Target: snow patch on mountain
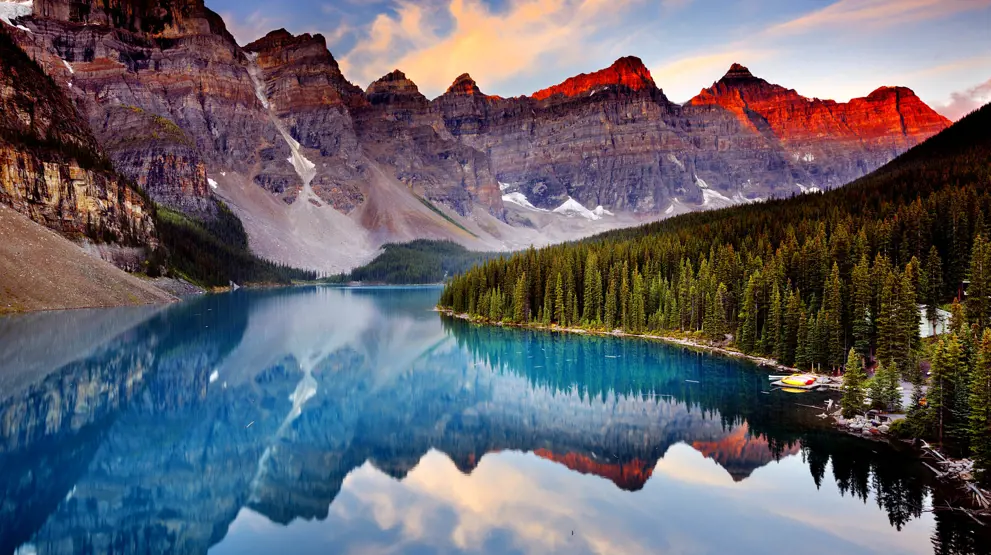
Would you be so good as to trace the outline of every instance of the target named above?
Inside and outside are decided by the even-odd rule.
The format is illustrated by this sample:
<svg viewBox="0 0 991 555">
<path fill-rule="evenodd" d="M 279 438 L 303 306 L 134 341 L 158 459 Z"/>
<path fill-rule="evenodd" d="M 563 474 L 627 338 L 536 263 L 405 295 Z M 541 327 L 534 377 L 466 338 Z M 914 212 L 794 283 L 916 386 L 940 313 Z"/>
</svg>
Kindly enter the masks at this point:
<svg viewBox="0 0 991 555">
<path fill-rule="evenodd" d="M 736 205 L 737 203 L 733 200 L 719 192 L 708 188 L 702 188 L 703 198 L 703 202 L 702 206 L 707 209 L 714 209 L 727 207 Z"/>
<path fill-rule="evenodd" d="M 310 184 L 316 175 L 316 164 L 303 156 L 300 143 L 294 139 L 285 127 L 271 112 L 271 107 L 267 97 L 267 89 L 260 76 L 260 71 L 256 62 L 257 54 L 249 56 L 252 63 L 248 65 L 248 74 L 254 85 L 256 96 L 265 108 L 270 111 L 270 119 L 289 147 L 292 154 L 287 160 L 292 165 L 297 174 L 303 182 L 303 188 L 299 198 L 305 200 L 311 196 Z"/>
<path fill-rule="evenodd" d="M 817 193 L 821 192 L 821 189 L 815 186 L 805 186 L 797 182 L 796 185 L 799 189 L 802 194 Z"/>
<path fill-rule="evenodd" d="M 523 193 L 519 192 L 514 192 L 502 196 L 503 203 L 510 203 L 532 210 L 546 212 L 547 210 L 538 208 L 531 203 Z"/>
<path fill-rule="evenodd" d="M 761 197 L 751 198 L 746 197 L 742 192 L 738 192 L 732 197 L 733 201 L 737 202 L 739 204 L 748 204 L 761 202 L 767 199 Z"/>
<path fill-rule="evenodd" d="M 553 212 L 570 216 L 579 216 L 592 221 L 601 219 L 605 211 L 601 206 L 597 207 L 596 211 L 590 210 L 586 208 L 580 203 L 569 196 L 567 200 L 559 207 L 553 210 Z"/>
<path fill-rule="evenodd" d="M 31 15 L 33 8 L 33 0 L 26 1 L 0 2 L 0 20 L 9 26 L 16 27 L 25 31 L 30 32 L 30 30 L 23 26 L 13 24 L 14 19 Z"/>
<path fill-rule="evenodd" d="M 504 192 L 514 187 L 514 185 L 507 183 L 499 182 L 500 191 Z"/>
<path fill-rule="evenodd" d="M 218 182 L 211 178 L 208 178 L 207 181 L 211 188 L 215 190 L 218 188 Z"/>
</svg>

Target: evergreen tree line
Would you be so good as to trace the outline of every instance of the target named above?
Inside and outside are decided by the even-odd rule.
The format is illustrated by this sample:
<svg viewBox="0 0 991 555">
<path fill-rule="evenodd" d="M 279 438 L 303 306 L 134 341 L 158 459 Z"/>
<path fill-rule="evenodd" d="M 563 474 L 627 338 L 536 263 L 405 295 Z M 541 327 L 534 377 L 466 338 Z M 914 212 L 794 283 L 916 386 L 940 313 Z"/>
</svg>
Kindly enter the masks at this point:
<svg viewBox="0 0 991 555">
<path fill-rule="evenodd" d="M 402 244 L 388 244 L 383 247 L 383 252 L 367 265 L 357 268 L 349 273 L 333 276 L 324 280 L 331 283 L 344 283 L 352 281 L 371 283 L 402 284 L 439 284 L 449 277 L 463 272 L 476 265 L 499 255 L 495 253 L 470 251 L 464 247 L 451 241 L 422 239 Z"/>
<path fill-rule="evenodd" d="M 231 280 L 237 283 L 269 283 L 288 284 L 295 280 L 312 281 L 318 279 L 316 272 L 300 269 L 258 258 L 249 251 L 246 233 L 240 220 L 223 203 L 219 203 L 219 212 L 217 218 L 209 222 L 201 222 L 161 206 L 156 208 L 156 229 L 161 243 L 149 260 L 149 274 L 155 276 L 157 267 L 164 266 L 173 274 L 203 286 L 227 286 Z"/>
<path fill-rule="evenodd" d="M 875 402 L 893 401 L 891 384 L 900 376 L 918 383 L 923 352 L 920 330 L 921 318 L 935 320 L 938 308 L 955 298 L 969 280 L 964 321 L 979 331 L 991 324 L 991 249 L 988 245 L 991 183 L 991 106 L 984 107 L 875 173 L 839 190 L 713 212 L 691 214 L 635 229 L 608 233 L 584 242 L 528 250 L 508 258 L 489 261 L 452 280 L 443 293 L 439 305 L 486 320 L 576 327 L 633 333 L 687 333 L 733 344 L 744 353 L 764 355 L 798 368 L 841 371 L 845 366 L 877 365 L 881 375 L 872 386 Z"/>
</svg>

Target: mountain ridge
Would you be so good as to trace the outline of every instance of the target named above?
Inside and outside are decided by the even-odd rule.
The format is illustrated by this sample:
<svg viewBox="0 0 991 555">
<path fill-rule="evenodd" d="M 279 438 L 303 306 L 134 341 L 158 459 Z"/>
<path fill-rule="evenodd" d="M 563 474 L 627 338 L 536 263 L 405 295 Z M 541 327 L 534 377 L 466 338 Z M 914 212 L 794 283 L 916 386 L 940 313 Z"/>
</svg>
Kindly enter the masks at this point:
<svg viewBox="0 0 991 555">
<path fill-rule="evenodd" d="M 568 240 L 683 213 L 839 186 L 883 164 L 946 124 L 905 89 L 879 89 L 839 117 L 822 101 L 809 108 L 805 99 L 787 89 L 750 88 L 775 95 L 731 102 L 728 84 L 681 106 L 668 100 L 640 59 L 629 55 L 598 71 L 578 75 L 525 97 L 504 98 L 485 94 L 467 72 L 457 78 L 443 95 L 428 100 L 400 68 L 362 89 L 347 80 L 322 36 L 275 30 L 245 46 L 237 45 L 221 20 L 199 0 L 41 1 L 35 4 L 34 15 L 17 21 L 31 32 L 14 31 L 20 43 L 76 101 L 115 164 L 158 202 L 196 218 L 215 219 L 214 198 L 224 199 L 245 224 L 253 250 L 279 262 L 337 272 L 365 263 L 382 244 L 422 238 L 452 240 L 477 250 L 510 250 Z M 734 65 L 737 82 L 758 81 L 743 66 Z M 285 162 L 294 159 L 313 166 L 311 178 Z M 895 117 L 906 122 L 902 131 L 892 126 Z M 916 107 L 902 118 L 902 104 Z M 567 204 L 583 210 L 554 211 Z"/>
</svg>

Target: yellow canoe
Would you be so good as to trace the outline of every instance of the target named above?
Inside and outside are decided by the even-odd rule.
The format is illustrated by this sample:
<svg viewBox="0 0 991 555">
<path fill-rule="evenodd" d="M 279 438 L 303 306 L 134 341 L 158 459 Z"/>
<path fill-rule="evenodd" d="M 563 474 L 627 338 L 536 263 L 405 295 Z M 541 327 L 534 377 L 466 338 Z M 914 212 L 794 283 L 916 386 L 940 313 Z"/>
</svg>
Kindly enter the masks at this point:
<svg viewBox="0 0 991 555">
<path fill-rule="evenodd" d="M 808 390 L 804 389 L 794 388 L 788 387 L 784 387 L 780 389 L 780 391 L 788 393 L 800 394 L 804 394 L 809 392 Z"/>
<path fill-rule="evenodd" d="M 808 386 L 814 384 L 816 380 L 814 376 L 803 374 L 795 374 L 782 379 L 781 382 L 787 385 L 796 386 Z"/>
</svg>

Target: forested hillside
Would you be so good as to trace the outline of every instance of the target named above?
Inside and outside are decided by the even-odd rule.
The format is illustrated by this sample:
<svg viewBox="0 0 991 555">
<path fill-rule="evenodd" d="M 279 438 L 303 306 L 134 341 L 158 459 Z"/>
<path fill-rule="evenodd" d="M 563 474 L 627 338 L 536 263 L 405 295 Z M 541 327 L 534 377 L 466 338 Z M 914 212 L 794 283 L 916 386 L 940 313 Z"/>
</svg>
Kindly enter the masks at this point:
<svg viewBox="0 0 991 555">
<path fill-rule="evenodd" d="M 218 203 L 217 217 L 212 220 L 201 221 L 158 205 L 156 212 L 156 223 L 162 246 L 153 253 L 149 266 L 150 274 L 161 264 L 170 273 L 203 286 L 227 286 L 231 280 L 239 284 L 250 283 L 271 283 L 288 284 L 295 280 L 309 281 L 317 278 L 317 272 L 294 268 L 259 258 L 249 250 L 247 235 L 240 220 L 222 203 Z"/>
<path fill-rule="evenodd" d="M 691 214 L 639 228 L 608 233 L 583 242 L 528 251 L 475 268 L 451 281 L 441 297 L 441 306 L 486 320 L 550 324 L 637 333 L 691 333 L 734 344 L 742 352 L 769 356 L 800 368 L 841 369 L 851 348 L 870 366 L 876 361 L 912 379 L 919 378 L 920 340 L 920 303 L 932 317 L 937 307 L 953 300 L 969 280 L 966 306 L 957 306 L 954 327 L 961 334 L 972 323 L 971 338 L 991 323 L 991 248 L 988 243 L 991 198 L 991 105 L 984 107 L 869 176 L 833 191 L 712 212 Z M 976 383 L 968 375 L 954 378 L 960 405 L 953 416 L 939 417 L 942 431 L 950 419 L 963 427 L 971 421 L 963 398 Z M 985 364 L 991 364 L 990 344 Z"/>
<path fill-rule="evenodd" d="M 494 253 L 470 251 L 462 246 L 450 241 L 424 240 L 417 240 L 408 243 L 384 245 L 382 253 L 367 265 L 357 268 L 350 273 L 331 277 L 328 281 L 337 283 L 344 282 L 384 283 L 389 284 L 423 284 L 440 283 L 449 277 L 464 272 L 473 266 L 500 255 Z"/>
</svg>

